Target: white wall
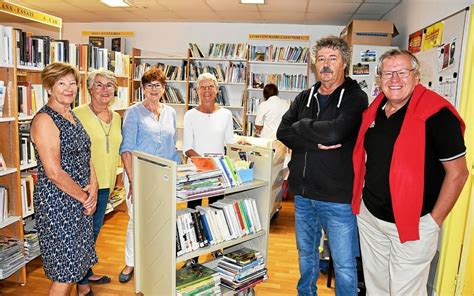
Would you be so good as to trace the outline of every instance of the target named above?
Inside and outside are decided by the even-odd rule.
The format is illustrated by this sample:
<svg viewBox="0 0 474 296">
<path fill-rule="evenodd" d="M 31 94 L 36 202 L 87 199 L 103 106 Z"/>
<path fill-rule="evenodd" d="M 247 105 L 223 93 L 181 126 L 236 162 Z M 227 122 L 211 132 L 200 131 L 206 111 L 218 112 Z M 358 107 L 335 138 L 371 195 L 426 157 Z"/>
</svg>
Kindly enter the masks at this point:
<svg viewBox="0 0 474 296">
<path fill-rule="evenodd" d="M 408 43 L 408 36 L 412 33 L 436 22 L 473 4 L 474 4 L 474 0 L 403 0 L 396 8 L 384 17 L 385 20 L 389 20 L 395 23 L 399 31 L 400 35 L 394 38 L 394 45 L 406 50 Z"/>
<path fill-rule="evenodd" d="M 82 37 L 81 31 L 131 31 L 135 32 L 134 47 L 159 53 L 168 54 L 176 54 L 185 55 L 188 47 L 188 43 L 193 42 L 201 46 L 206 50 L 208 44 L 214 42 L 227 42 L 231 43 L 242 42 L 249 42 L 248 37 L 248 33 L 267 33 L 276 34 L 309 35 L 312 44 L 321 37 L 332 34 L 337 36 L 343 28 L 343 26 L 290 25 L 286 24 L 259 24 L 237 23 L 163 23 L 156 22 L 139 23 L 63 23 L 63 39 L 67 39 L 73 42 L 87 42 Z"/>
</svg>

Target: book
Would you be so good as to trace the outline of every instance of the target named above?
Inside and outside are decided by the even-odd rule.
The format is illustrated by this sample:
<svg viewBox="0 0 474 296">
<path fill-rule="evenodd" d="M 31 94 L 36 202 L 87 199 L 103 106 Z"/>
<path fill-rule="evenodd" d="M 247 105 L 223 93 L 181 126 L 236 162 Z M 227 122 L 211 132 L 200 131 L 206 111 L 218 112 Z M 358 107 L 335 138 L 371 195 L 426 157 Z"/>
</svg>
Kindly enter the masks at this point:
<svg viewBox="0 0 474 296">
<path fill-rule="evenodd" d="M 243 265 L 248 264 L 255 260 L 262 257 L 260 253 L 260 252 L 254 250 L 249 248 L 244 247 L 244 248 L 239 249 L 232 252 L 228 253 L 223 256 L 224 258 L 225 259 L 238 264 Z"/>
<path fill-rule="evenodd" d="M 193 264 L 195 265 L 188 266 L 180 269 L 176 271 L 176 284 L 177 290 L 193 283 L 203 281 L 212 277 L 218 276 L 218 273 L 214 270 L 203 265 L 199 264 Z"/>
</svg>

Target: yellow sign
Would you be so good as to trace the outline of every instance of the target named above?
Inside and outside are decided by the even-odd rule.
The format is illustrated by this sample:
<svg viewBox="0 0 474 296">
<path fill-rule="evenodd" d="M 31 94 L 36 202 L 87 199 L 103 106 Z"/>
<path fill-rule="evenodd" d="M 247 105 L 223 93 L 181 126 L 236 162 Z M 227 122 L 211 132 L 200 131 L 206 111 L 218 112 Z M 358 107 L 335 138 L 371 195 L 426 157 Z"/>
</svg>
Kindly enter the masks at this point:
<svg viewBox="0 0 474 296">
<path fill-rule="evenodd" d="M 3 2 L 5 1 L 0 1 L 0 12 L 2 12 L 19 17 L 27 19 L 38 22 L 44 24 L 59 28 L 62 28 L 62 19 L 48 14 L 44 13 L 28 8 L 15 4 L 9 3 Z"/>
<path fill-rule="evenodd" d="M 439 22 L 437 23 L 432 25 L 426 28 L 423 38 L 423 44 L 422 46 L 423 50 L 428 50 L 437 46 L 441 45 L 442 38 L 443 32 L 443 22 Z"/>
<path fill-rule="evenodd" d="M 274 40 L 293 41 L 309 41 L 309 35 L 292 35 L 272 34 L 249 34 L 249 39 L 264 40 Z"/>
<path fill-rule="evenodd" d="M 134 32 L 130 31 L 82 31 L 82 36 L 99 36 L 126 37 L 132 37 L 134 36 Z"/>
</svg>

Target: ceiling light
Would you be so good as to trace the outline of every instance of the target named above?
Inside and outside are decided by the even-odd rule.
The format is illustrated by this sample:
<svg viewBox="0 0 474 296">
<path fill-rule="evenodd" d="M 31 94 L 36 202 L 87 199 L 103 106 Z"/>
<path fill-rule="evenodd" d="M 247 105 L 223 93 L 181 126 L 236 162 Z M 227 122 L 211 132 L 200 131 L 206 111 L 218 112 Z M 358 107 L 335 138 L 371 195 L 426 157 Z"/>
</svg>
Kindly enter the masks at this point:
<svg viewBox="0 0 474 296">
<path fill-rule="evenodd" d="M 99 0 L 103 3 L 111 7 L 128 7 L 133 5 L 133 4 L 131 0 Z"/>
<path fill-rule="evenodd" d="M 243 4 L 265 4 L 265 0 L 240 0 L 240 3 Z"/>
</svg>

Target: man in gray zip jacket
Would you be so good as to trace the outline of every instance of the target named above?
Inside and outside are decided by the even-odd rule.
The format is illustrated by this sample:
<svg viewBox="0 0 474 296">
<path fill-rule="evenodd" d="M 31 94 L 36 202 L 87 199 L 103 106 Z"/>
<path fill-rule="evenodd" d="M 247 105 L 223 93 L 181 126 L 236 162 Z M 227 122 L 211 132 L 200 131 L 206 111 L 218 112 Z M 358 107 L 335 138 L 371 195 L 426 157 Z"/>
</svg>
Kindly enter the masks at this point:
<svg viewBox="0 0 474 296">
<path fill-rule="evenodd" d="M 334 263 L 336 279 L 336 294 L 346 296 L 357 295 L 357 277 L 355 256 L 358 252 L 356 221 L 351 208 L 353 177 L 352 153 L 363 112 L 368 104 L 368 98 L 354 79 L 344 76 L 350 64 L 350 50 L 348 44 L 340 37 L 331 36 L 319 39 L 313 47 L 312 58 L 318 82 L 310 89 L 304 91 L 299 94 L 283 117 L 277 132 L 277 138 L 293 151 L 289 166 L 290 174 L 288 179 L 290 191 L 295 192 L 295 214 L 296 234 L 299 262 L 300 278 L 297 285 L 298 295 L 317 295 L 316 283 L 319 272 L 319 246 L 322 226 L 328 237 L 331 253 Z"/>
</svg>

